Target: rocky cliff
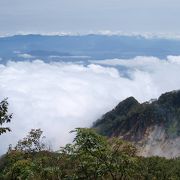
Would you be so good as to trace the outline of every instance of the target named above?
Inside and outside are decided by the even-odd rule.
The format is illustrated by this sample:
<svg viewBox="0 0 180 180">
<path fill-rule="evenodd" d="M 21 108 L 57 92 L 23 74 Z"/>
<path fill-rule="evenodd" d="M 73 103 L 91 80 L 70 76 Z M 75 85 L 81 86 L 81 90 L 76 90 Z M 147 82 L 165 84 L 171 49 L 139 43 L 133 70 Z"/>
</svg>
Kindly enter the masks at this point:
<svg viewBox="0 0 180 180">
<path fill-rule="evenodd" d="M 119 137 L 132 142 L 138 147 L 140 155 L 146 156 L 159 155 L 157 156 L 173 157 L 180 156 L 180 91 L 173 91 L 164 94 L 160 96 L 157 100 L 152 100 L 148 102 L 140 103 L 134 98 L 130 97 L 125 100 L 121 102 L 111 111 L 102 116 L 102 118 L 96 121 L 93 126 L 100 134 L 105 135 L 110 137 L 114 136 Z"/>
</svg>

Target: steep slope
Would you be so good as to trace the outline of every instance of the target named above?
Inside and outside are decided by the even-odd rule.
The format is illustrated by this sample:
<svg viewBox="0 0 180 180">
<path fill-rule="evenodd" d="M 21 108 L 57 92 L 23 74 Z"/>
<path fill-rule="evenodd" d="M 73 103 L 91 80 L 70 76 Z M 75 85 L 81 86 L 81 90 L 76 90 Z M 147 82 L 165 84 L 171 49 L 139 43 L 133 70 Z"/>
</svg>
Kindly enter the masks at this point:
<svg viewBox="0 0 180 180">
<path fill-rule="evenodd" d="M 121 137 L 126 140 L 133 142 L 139 147 L 140 154 L 146 156 L 157 155 L 161 156 L 170 157 L 180 156 L 180 91 L 172 91 L 164 94 L 160 96 L 158 100 L 147 102 L 140 104 L 137 100 L 132 97 L 128 98 L 120 103 L 111 111 L 107 113 L 100 119 L 95 122 L 93 126 L 98 132 L 102 134 L 110 137 L 114 136 Z"/>
</svg>

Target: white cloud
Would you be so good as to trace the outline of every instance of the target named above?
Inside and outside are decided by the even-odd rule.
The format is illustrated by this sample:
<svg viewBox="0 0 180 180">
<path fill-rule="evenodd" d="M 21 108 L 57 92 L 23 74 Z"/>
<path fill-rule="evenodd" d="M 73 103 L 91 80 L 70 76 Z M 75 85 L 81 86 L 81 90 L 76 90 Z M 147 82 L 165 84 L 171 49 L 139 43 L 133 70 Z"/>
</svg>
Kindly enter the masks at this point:
<svg viewBox="0 0 180 180">
<path fill-rule="evenodd" d="M 167 58 L 168 62 L 180 65 L 180 56 L 168 56 Z"/>
<path fill-rule="evenodd" d="M 7 37 L 11 37 L 17 35 L 28 35 L 32 34 L 36 35 L 38 34 L 44 36 L 79 36 L 92 35 L 96 35 L 115 36 L 119 36 L 138 37 L 142 37 L 146 39 L 160 39 L 175 40 L 179 40 L 180 38 L 180 33 L 178 32 L 174 33 L 176 32 L 169 33 L 171 32 L 163 32 L 159 33 L 155 32 L 136 32 L 118 31 L 104 30 L 100 30 L 96 31 L 90 30 L 92 31 L 83 31 L 81 32 L 77 31 L 70 32 L 72 31 L 59 31 L 55 32 L 49 31 L 51 32 L 35 31 L 19 31 L 15 33 L 4 33 L 0 32 L 0 38 Z M 20 53 L 19 51 L 15 51 L 14 53 Z M 86 57 L 88 57 L 87 55 Z"/>
<path fill-rule="evenodd" d="M 27 53 L 23 54 L 18 54 L 18 57 L 25 58 L 26 59 L 30 59 L 35 57 L 29 54 L 25 54 Z"/>
<path fill-rule="evenodd" d="M 122 100 L 129 96 L 133 96 L 142 102 L 152 98 L 156 98 L 163 92 L 180 88 L 180 65 L 177 58 L 174 62 L 174 57 L 169 56 L 168 59 L 163 61 L 152 57 L 140 57 L 130 60 L 113 60 L 101 61 L 102 64 L 118 65 L 122 65 L 128 68 L 130 79 L 123 76 L 121 70 L 120 72 L 114 67 L 105 67 L 101 65 L 93 64 L 86 66 L 69 63 L 55 63 L 47 64 L 39 60 L 32 62 L 10 62 L 6 65 L 0 65 L 0 98 L 9 97 L 10 107 L 10 111 L 14 113 L 11 125 L 13 132 L 1 136 L 0 139 L 1 146 L 4 150 L 7 145 L 11 143 L 15 143 L 18 139 L 24 137 L 31 128 L 40 128 L 44 131 L 46 136 L 49 138 L 56 148 L 70 141 L 72 137 L 67 133 L 71 130 L 77 127 L 88 127 L 98 118 L 104 113 L 111 109 Z"/>
<path fill-rule="evenodd" d="M 134 78 L 134 75 L 140 74 L 143 72 L 151 79 L 154 84 L 154 85 L 158 90 L 156 91 L 161 92 L 170 91 L 174 89 L 179 89 L 180 87 L 180 79 L 178 78 L 180 75 L 180 56 L 168 56 L 167 59 L 162 59 L 162 60 L 155 57 L 142 57 L 140 56 L 133 59 L 114 59 L 98 61 L 92 61 L 90 62 L 95 63 L 103 65 L 108 65 L 112 67 L 116 67 L 121 66 L 128 68 L 129 74 L 130 77 Z"/>
</svg>

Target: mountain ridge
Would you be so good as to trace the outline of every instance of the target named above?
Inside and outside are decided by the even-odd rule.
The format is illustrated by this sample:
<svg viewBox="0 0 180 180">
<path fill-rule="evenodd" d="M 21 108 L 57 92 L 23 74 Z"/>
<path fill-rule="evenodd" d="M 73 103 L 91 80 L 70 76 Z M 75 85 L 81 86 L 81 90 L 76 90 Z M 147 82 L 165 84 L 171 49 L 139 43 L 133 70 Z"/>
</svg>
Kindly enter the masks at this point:
<svg viewBox="0 0 180 180">
<path fill-rule="evenodd" d="M 158 58 L 163 59 L 170 55 L 176 56 L 180 54 L 179 45 L 180 47 L 180 39 L 152 38 L 147 38 L 140 36 L 110 35 L 112 36 L 104 35 L 99 35 L 93 34 L 78 36 L 80 35 L 66 35 L 62 36 L 54 35 L 40 35 L 30 34 L 28 35 L 18 35 L 7 37 L 0 37 L 0 56 L 2 59 L 1 63 L 6 63 L 9 59 L 18 60 L 26 60 L 19 57 L 17 51 L 21 54 L 27 54 L 33 51 L 44 51 L 45 53 L 40 56 L 42 59 L 49 60 L 46 52 L 66 53 L 70 54 L 74 56 L 86 56 L 90 60 L 114 59 L 115 58 L 126 59 L 133 58 L 137 56 L 153 56 Z M 50 54 L 54 56 L 54 53 Z"/>
<path fill-rule="evenodd" d="M 105 135 L 111 137 L 120 137 L 128 141 L 132 142 L 138 146 L 142 154 L 146 156 L 151 155 L 156 155 L 168 157 L 175 156 L 180 156 L 180 145 L 178 145 L 180 142 L 180 90 L 165 93 L 160 96 L 157 100 L 153 100 L 148 102 L 140 103 L 134 98 L 130 97 L 119 103 L 115 108 L 104 115 L 100 119 L 95 122 L 93 126 L 100 134 Z M 158 152 L 154 152 L 155 148 L 152 153 L 153 144 L 156 144 Z M 169 155 L 168 151 L 171 147 L 173 149 Z M 173 150 L 174 147 L 177 150 Z M 148 145 L 149 150 L 147 150 Z M 146 150 L 146 153 L 144 151 Z"/>
</svg>

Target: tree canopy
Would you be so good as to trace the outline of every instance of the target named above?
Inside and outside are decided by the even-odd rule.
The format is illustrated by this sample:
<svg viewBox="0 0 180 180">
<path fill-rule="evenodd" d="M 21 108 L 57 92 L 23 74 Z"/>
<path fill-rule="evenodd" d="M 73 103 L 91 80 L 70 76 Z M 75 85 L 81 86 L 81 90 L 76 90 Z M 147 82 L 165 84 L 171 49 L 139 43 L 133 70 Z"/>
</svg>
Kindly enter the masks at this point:
<svg viewBox="0 0 180 180">
<path fill-rule="evenodd" d="M 0 102 L 0 135 L 2 135 L 2 134 L 10 131 L 12 130 L 8 127 L 4 127 L 3 125 L 10 122 L 12 117 L 12 114 L 9 114 L 8 111 L 8 103 L 7 98 L 5 99 L 4 100 Z"/>
<path fill-rule="evenodd" d="M 117 138 L 113 138 L 109 139 L 98 134 L 91 129 L 78 128 L 71 132 L 76 133 L 73 143 L 67 145 L 56 152 L 50 151 L 43 146 L 41 146 L 42 132 L 40 129 L 34 130 L 36 129 L 31 130 L 29 134 L 14 147 L 9 150 L 5 156 L 0 159 L 0 179 L 14 180 L 18 179 L 25 180 L 23 179 L 32 180 L 42 180 L 46 179 L 51 180 L 124 180 L 152 180 L 150 179 L 159 180 L 178 180 L 180 177 L 180 159 L 167 159 L 159 157 L 149 157 L 151 158 L 139 157 L 136 154 L 137 150 L 132 144 Z M 28 141 L 29 138 L 31 143 L 23 143 Z"/>
</svg>

